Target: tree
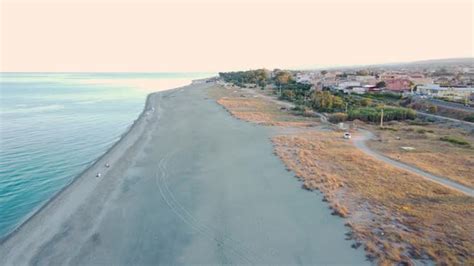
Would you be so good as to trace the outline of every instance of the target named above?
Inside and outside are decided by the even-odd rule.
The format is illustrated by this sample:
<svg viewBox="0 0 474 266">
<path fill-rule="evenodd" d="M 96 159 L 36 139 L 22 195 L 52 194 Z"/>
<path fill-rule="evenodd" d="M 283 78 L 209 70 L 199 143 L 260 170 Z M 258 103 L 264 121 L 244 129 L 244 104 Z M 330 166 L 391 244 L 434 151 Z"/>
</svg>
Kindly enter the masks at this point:
<svg viewBox="0 0 474 266">
<path fill-rule="evenodd" d="M 292 81 L 292 75 L 290 72 L 286 71 L 281 71 L 281 70 L 275 73 L 275 83 L 278 85 L 285 85 Z"/>
<path fill-rule="evenodd" d="M 337 109 L 340 110 L 344 108 L 345 104 L 342 98 L 341 97 L 332 95 L 333 105 L 333 109 Z"/>
<path fill-rule="evenodd" d="M 270 72 L 265 69 L 258 69 L 253 72 L 255 77 L 255 83 L 259 86 L 263 88 L 266 86 L 270 77 L 269 73 Z"/>
<path fill-rule="evenodd" d="M 360 105 L 364 107 L 365 107 L 369 106 L 372 102 L 373 101 L 369 98 L 365 98 L 361 100 Z"/>
<path fill-rule="evenodd" d="M 239 86 L 243 86 L 246 84 L 255 84 L 264 87 L 268 83 L 269 79 L 269 71 L 264 69 L 260 69 L 256 70 L 243 71 L 233 72 L 222 72 L 218 74 L 224 81 L 232 83 Z"/>
<path fill-rule="evenodd" d="M 347 120 L 348 116 L 346 113 L 333 113 L 335 114 L 331 114 L 328 119 L 330 123 L 338 123 L 343 122 Z"/>
<path fill-rule="evenodd" d="M 369 72 L 366 70 L 360 70 L 355 73 L 360 76 L 365 76 L 369 75 Z"/>
<path fill-rule="evenodd" d="M 381 81 L 376 83 L 376 88 L 385 88 L 386 86 L 386 85 L 385 81 Z"/>
<path fill-rule="evenodd" d="M 310 96 L 310 104 L 313 109 L 323 111 L 329 112 L 333 112 L 335 110 L 341 110 L 343 109 L 345 104 L 342 98 L 341 97 L 332 95 L 329 91 L 314 91 Z"/>
<path fill-rule="evenodd" d="M 291 90 L 285 90 L 282 92 L 282 96 L 281 94 L 280 99 L 285 100 L 292 101 L 294 99 L 295 95 L 295 93 Z"/>
<path fill-rule="evenodd" d="M 428 111 L 431 113 L 437 113 L 438 108 L 437 107 L 436 105 L 431 105 L 428 107 Z"/>
</svg>

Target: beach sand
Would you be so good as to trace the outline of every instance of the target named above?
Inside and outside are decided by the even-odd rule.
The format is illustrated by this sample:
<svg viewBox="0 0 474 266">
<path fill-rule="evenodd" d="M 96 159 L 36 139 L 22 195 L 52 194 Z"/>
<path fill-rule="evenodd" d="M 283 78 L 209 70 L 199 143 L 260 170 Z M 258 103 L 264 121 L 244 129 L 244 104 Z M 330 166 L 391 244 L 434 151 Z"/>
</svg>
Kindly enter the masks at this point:
<svg viewBox="0 0 474 266">
<path fill-rule="evenodd" d="M 241 121 L 233 117 L 207 95 L 207 83 L 200 83 L 177 89 L 152 94 L 148 97 L 145 109 L 128 133 L 101 158 L 0 244 L 0 265 L 65 265 L 187 264 L 367 264 L 363 250 L 351 249 L 351 242 L 344 239 L 347 232 L 342 219 L 331 215 L 327 204 L 321 201 L 321 195 L 301 189 L 300 184 L 274 154 L 270 139 L 273 129 Z M 100 172 L 102 177 L 95 177 Z"/>
</svg>

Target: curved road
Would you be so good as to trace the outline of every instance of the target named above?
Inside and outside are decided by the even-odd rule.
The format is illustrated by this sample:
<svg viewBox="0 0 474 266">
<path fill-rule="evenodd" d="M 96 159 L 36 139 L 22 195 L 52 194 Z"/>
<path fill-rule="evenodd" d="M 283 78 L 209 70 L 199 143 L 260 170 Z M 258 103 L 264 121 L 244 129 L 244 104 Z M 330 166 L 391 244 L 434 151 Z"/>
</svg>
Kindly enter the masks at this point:
<svg viewBox="0 0 474 266">
<path fill-rule="evenodd" d="M 356 147 L 368 155 L 376 159 L 384 162 L 401 169 L 411 172 L 431 181 L 452 189 L 460 192 L 472 197 L 474 196 L 474 190 L 468 187 L 448 179 L 449 178 L 434 175 L 413 166 L 391 159 L 371 149 L 367 146 L 365 142 L 370 139 L 374 137 L 373 133 L 365 130 L 359 130 L 362 134 L 354 137 L 353 142 Z"/>
</svg>

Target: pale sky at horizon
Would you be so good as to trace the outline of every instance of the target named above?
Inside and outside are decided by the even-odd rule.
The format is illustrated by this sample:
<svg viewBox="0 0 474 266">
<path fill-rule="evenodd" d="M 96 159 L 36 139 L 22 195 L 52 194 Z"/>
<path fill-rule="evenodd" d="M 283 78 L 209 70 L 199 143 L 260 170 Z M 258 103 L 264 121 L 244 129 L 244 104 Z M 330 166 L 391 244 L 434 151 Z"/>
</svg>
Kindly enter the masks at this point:
<svg viewBox="0 0 474 266">
<path fill-rule="evenodd" d="M 211 72 L 257 68 L 299 68 L 401 62 L 442 58 L 473 57 L 473 0 L 377 0 L 313 0 L 253 0 L 174 0 L 117 0 L 0 0 L 0 71 L 133 71 L 160 72 L 187 71 Z"/>
</svg>

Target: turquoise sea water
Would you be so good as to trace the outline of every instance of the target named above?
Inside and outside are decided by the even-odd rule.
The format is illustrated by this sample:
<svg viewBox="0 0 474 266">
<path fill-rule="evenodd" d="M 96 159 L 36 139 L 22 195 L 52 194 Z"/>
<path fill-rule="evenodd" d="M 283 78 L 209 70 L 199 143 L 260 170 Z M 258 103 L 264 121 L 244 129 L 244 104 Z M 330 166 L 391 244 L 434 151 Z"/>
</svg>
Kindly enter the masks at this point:
<svg viewBox="0 0 474 266">
<path fill-rule="evenodd" d="M 0 73 L 0 238 L 13 230 L 50 198 L 92 163 L 120 138 L 137 117 L 143 108 L 147 94 L 153 91 L 171 88 L 189 83 L 193 79 L 211 76 L 212 74 L 198 73 L 40 73 Z"/>
</svg>

